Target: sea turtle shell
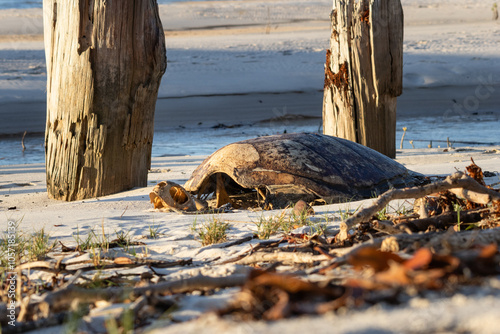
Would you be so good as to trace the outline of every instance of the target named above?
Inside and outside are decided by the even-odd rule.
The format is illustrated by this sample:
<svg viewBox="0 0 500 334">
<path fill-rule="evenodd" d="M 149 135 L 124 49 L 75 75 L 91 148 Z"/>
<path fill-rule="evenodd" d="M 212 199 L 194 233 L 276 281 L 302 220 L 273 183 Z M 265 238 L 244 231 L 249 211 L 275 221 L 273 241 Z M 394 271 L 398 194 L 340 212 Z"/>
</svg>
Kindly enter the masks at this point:
<svg viewBox="0 0 500 334">
<path fill-rule="evenodd" d="M 277 197 L 281 194 L 297 194 L 299 199 L 305 196 L 324 199 L 327 203 L 332 203 L 373 197 L 391 188 L 411 186 L 421 182 L 421 175 L 410 171 L 397 162 L 369 148 L 345 139 L 325 135 L 308 133 L 295 133 L 255 138 L 230 144 L 218 150 L 201 163 L 184 186 L 187 191 L 201 195 L 215 192 L 218 173 L 224 175 L 225 182 L 229 195 L 235 188 L 234 183 L 240 189 L 265 189 L 266 194 Z M 233 181 L 233 186 L 229 185 Z"/>
</svg>

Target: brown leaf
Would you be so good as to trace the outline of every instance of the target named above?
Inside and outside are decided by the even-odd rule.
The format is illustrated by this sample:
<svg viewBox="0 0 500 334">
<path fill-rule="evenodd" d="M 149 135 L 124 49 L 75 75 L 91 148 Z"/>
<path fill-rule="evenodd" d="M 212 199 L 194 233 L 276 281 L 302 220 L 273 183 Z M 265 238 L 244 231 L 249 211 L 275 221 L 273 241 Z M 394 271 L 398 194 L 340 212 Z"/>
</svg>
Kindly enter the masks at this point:
<svg viewBox="0 0 500 334">
<path fill-rule="evenodd" d="M 415 270 L 420 269 L 426 267 L 431 263 L 432 259 L 432 252 L 427 248 L 422 248 L 418 250 L 417 250 L 411 259 L 405 261 L 403 264 L 404 267 L 409 270 Z"/>
<path fill-rule="evenodd" d="M 479 253 L 479 258 L 484 259 L 490 259 L 496 255 L 498 251 L 498 245 L 495 243 L 493 243 L 482 248 L 480 254 Z"/>
<path fill-rule="evenodd" d="M 341 299 L 336 303 L 330 303 L 342 297 L 346 297 L 346 288 L 330 285 L 322 286 L 317 283 L 308 282 L 294 276 L 258 270 L 251 271 L 251 273 L 247 282 L 244 286 L 234 302 L 226 309 L 219 312 L 221 314 L 236 314 L 243 318 L 274 320 L 284 318 L 298 314 L 317 314 L 323 311 L 334 309 L 339 307 L 345 304 L 345 300 Z"/>
<path fill-rule="evenodd" d="M 408 269 L 405 266 L 393 261 L 389 261 L 389 269 L 385 271 L 379 272 L 375 274 L 375 280 L 380 283 L 386 284 L 392 286 L 396 285 L 397 286 L 402 286 L 407 285 L 411 283 L 411 281 L 407 274 Z"/>
<path fill-rule="evenodd" d="M 484 176 L 482 170 L 479 166 L 475 164 L 475 163 L 471 156 L 471 158 L 472 164 L 466 167 L 467 174 L 472 178 L 482 185 L 485 186 L 486 186 L 485 182 L 484 181 Z"/>
<path fill-rule="evenodd" d="M 446 270 L 440 268 L 432 269 L 422 270 L 412 273 L 413 284 L 430 289 L 438 289 L 442 288 L 443 284 L 442 280 L 439 280 L 447 274 Z"/>
<path fill-rule="evenodd" d="M 359 250 L 355 253 L 347 257 L 347 263 L 351 264 L 354 268 L 358 270 L 365 266 L 372 267 L 376 272 L 385 270 L 389 269 L 389 260 L 400 264 L 404 260 L 396 254 L 389 252 L 385 252 L 381 251 L 374 247 L 364 247 Z"/>
<path fill-rule="evenodd" d="M 254 270 L 251 275 L 249 283 L 252 285 L 262 286 L 266 285 L 276 287 L 289 293 L 294 293 L 305 292 L 309 293 L 330 294 L 329 289 L 320 287 L 318 285 L 311 283 L 290 275 L 286 275 L 274 273 L 265 272 Z"/>
</svg>

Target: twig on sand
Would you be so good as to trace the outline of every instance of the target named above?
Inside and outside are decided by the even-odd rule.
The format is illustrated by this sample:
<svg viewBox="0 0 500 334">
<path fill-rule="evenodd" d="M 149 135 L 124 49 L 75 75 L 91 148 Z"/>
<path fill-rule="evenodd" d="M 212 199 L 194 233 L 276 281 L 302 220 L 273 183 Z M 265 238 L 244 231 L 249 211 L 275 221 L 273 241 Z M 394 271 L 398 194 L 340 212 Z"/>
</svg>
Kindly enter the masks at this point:
<svg viewBox="0 0 500 334">
<path fill-rule="evenodd" d="M 61 264 L 63 257 L 56 262 L 50 261 L 42 261 L 28 262 L 20 265 L 15 268 L 18 270 L 39 270 L 48 272 L 57 273 L 63 271 L 65 268 L 65 264 Z"/>
<path fill-rule="evenodd" d="M 324 255 L 313 255 L 308 253 L 294 252 L 276 252 L 272 253 L 264 252 L 257 252 L 245 257 L 235 263 L 245 265 L 257 263 L 262 262 L 282 262 L 290 264 L 304 263 L 311 264 L 315 262 L 323 261 L 328 260 L 328 256 Z"/>
<path fill-rule="evenodd" d="M 401 139 L 400 148 L 401 149 L 403 149 L 404 138 L 407 130 L 407 127 L 403 127 L 403 134 Z"/>
<path fill-rule="evenodd" d="M 445 180 L 418 187 L 399 189 L 392 189 L 379 196 L 372 206 L 363 209 L 359 211 L 352 216 L 341 223 L 340 230 L 337 239 L 341 241 L 349 238 L 349 231 L 353 229 L 357 224 L 364 222 L 369 221 L 372 216 L 385 207 L 390 201 L 398 199 L 405 199 L 420 198 L 430 194 L 448 190 L 475 203 L 484 204 L 493 201 L 500 201 L 500 193 L 481 185 L 473 179 L 463 173 L 459 172 L 447 177 Z"/>
<path fill-rule="evenodd" d="M 174 281 L 162 282 L 157 284 L 134 288 L 126 287 L 116 287 L 96 289 L 91 290 L 82 288 L 75 285 L 73 280 L 60 289 L 49 293 L 45 294 L 41 300 L 33 303 L 30 308 L 37 306 L 43 313 L 45 317 L 49 317 L 50 311 L 56 311 L 67 309 L 73 301 L 77 299 L 80 303 L 92 303 L 101 300 L 110 300 L 116 302 L 121 302 L 127 299 L 134 299 L 139 296 L 147 294 L 164 293 L 183 293 L 198 290 L 208 290 L 238 286 L 242 286 L 247 281 L 247 275 L 238 274 L 227 276 L 215 277 L 200 275 L 185 279 Z"/>
</svg>

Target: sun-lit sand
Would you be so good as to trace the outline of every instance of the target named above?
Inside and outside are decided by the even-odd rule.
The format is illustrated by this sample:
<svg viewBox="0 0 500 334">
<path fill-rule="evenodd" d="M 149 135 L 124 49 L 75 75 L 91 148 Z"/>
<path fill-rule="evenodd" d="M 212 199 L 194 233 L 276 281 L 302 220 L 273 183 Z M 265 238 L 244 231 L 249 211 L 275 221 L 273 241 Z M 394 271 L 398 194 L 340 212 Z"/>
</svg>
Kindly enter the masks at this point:
<svg viewBox="0 0 500 334">
<path fill-rule="evenodd" d="M 156 111 L 155 128 L 157 133 L 167 133 L 182 126 L 192 133 L 190 145 L 202 144 L 204 137 L 222 135 L 209 127 L 218 124 L 255 123 L 288 113 L 321 117 L 324 60 L 329 41 L 329 17 L 332 1 L 258 1 L 241 1 L 177 3 L 161 6 L 160 11 L 167 39 L 168 68 L 161 85 Z M 398 118 L 413 124 L 425 117 L 430 126 L 453 118 L 451 134 L 439 129 L 440 138 L 454 135 L 473 140 L 483 124 L 491 130 L 500 126 L 500 23 L 491 20 L 491 2 L 466 0 L 403 0 L 405 15 L 404 68 L 404 93 L 398 100 Z M 113 235 L 117 231 L 129 231 L 130 235 L 146 243 L 152 258 L 171 259 L 191 258 L 199 263 L 207 259 L 232 256 L 228 249 L 213 247 L 202 248 L 190 231 L 194 216 L 154 211 L 149 201 L 148 192 L 158 181 L 171 180 L 182 184 L 205 156 L 177 156 L 154 157 L 147 186 L 110 196 L 68 203 L 49 200 L 45 191 L 45 172 L 43 163 L 20 165 L 0 165 L 0 209 L 5 217 L 0 222 L 4 228 L 9 220 L 20 221 L 20 228 L 29 232 L 44 227 L 51 237 L 69 245 L 74 243 L 74 233 L 86 233 L 94 228 Z M 500 307 L 499 281 L 495 280 L 496 290 L 472 291 L 461 296 L 404 305 L 374 307 L 365 312 L 350 311 L 346 314 L 304 318 L 273 323 L 235 324 L 208 318 L 168 327 L 171 333 L 209 332 L 234 333 L 237 328 L 241 333 L 288 332 L 329 332 L 334 323 L 339 332 L 375 330 L 399 332 L 433 332 L 456 328 L 478 333 L 495 333 L 499 324 L 497 312 Z M 0 134 L 43 133 L 45 125 L 45 70 L 42 29 L 42 10 L 0 10 Z M 468 166 L 471 156 L 482 169 L 498 175 L 487 179 L 490 184 L 499 182 L 500 164 L 500 146 L 477 147 L 444 152 L 443 148 L 411 149 L 406 141 L 404 150 L 398 150 L 397 160 L 410 169 L 428 175 L 447 175 Z M 223 215 L 231 223 L 230 240 L 251 235 L 262 212 L 241 211 Z M 185 320 L 205 309 L 187 305 L 177 316 Z M 336 212 L 345 204 L 314 207 L 318 215 Z M 157 227 L 161 238 L 153 240 L 143 238 L 151 227 Z M 486 116 L 489 121 L 473 127 L 467 124 Z M 195 135 L 200 122 L 204 130 Z M 210 218 L 198 215 L 198 221 Z M 331 227 L 337 227 L 340 221 L 334 221 Z M 236 250 L 242 250 L 249 245 L 242 245 Z M 271 216 L 278 211 L 264 213 Z"/>
</svg>

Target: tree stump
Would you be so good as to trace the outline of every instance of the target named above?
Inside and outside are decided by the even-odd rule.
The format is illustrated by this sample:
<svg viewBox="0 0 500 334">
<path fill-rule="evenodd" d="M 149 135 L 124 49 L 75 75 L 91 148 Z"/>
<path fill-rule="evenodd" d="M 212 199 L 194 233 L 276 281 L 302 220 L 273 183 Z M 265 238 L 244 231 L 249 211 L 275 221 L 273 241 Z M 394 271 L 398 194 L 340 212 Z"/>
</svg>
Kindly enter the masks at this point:
<svg viewBox="0 0 500 334">
<path fill-rule="evenodd" d="M 330 47 L 326 56 L 323 114 L 323 133 L 329 135 L 336 136 L 354 141 L 376 150 L 390 157 L 395 157 L 396 108 L 397 98 L 402 92 L 403 22 L 403 13 L 400 0 L 334 0 L 334 8 L 331 15 L 331 32 Z"/>
<path fill-rule="evenodd" d="M 159 85 L 166 68 L 165 39 L 156 0 L 129 1 L 89 0 L 66 1 L 44 0 L 44 32 L 47 67 L 47 117 L 45 141 L 47 190 L 49 197 L 69 201 L 107 195 L 147 184 L 147 174 L 150 167 L 154 125 L 154 113 Z"/>
</svg>

